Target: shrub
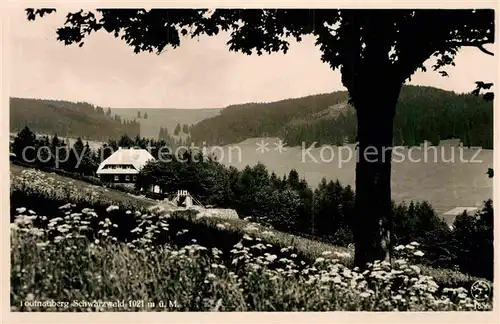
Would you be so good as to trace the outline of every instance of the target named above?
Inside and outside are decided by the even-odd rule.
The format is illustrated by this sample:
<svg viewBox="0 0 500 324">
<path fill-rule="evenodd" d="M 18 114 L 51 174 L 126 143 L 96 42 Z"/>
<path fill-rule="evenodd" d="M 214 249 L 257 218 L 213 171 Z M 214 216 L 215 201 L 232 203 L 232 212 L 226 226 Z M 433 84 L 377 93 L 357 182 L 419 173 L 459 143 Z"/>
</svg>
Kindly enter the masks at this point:
<svg viewBox="0 0 500 324">
<path fill-rule="evenodd" d="M 453 225 L 454 229 L 449 245 L 454 257 L 453 260 L 460 270 L 474 275 L 484 277 L 492 280 L 494 268 L 493 264 L 494 256 L 493 252 L 494 248 L 493 238 L 494 234 L 493 221 L 493 211 L 492 200 L 489 200 L 484 203 L 483 209 L 473 215 L 469 215 L 465 212 L 456 218 Z"/>
<path fill-rule="evenodd" d="M 253 209 L 251 214 L 253 219 L 257 222 L 270 225 L 275 228 L 287 232 L 292 232 L 297 228 L 298 212 L 302 202 L 297 192 L 290 189 L 278 190 L 269 186 L 259 191 L 256 195 L 255 198 L 256 207 Z"/>
</svg>

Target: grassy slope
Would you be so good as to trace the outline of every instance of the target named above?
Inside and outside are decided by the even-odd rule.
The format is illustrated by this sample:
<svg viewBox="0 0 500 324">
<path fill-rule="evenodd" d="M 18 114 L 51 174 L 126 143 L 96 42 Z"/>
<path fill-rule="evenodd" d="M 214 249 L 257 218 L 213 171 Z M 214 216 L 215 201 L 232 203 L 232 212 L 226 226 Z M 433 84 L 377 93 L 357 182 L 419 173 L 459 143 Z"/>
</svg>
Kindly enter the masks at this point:
<svg viewBox="0 0 500 324">
<path fill-rule="evenodd" d="M 350 266 L 352 262 L 352 250 L 336 246 L 330 244 L 285 233 L 274 230 L 270 231 L 262 226 L 239 219 L 222 219 L 215 217 L 209 218 L 187 218 L 188 221 L 194 223 L 198 226 L 206 227 L 212 230 L 223 231 L 229 230 L 242 237 L 246 233 L 252 233 L 255 237 L 260 237 L 263 241 L 283 247 L 293 247 L 309 260 L 314 260 L 322 255 L 322 252 L 327 251 L 336 252 L 340 254 L 339 258 L 342 264 Z M 62 176 L 54 174 L 48 175 L 59 181 L 67 182 L 68 186 L 84 188 L 92 187 L 111 201 L 142 204 L 145 208 L 153 206 L 150 201 L 133 197 L 125 193 L 111 189 L 101 189 L 85 182 L 66 178 Z M 433 276 L 438 284 L 448 286 L 468 286 L 477 279 L 473 277 L 454 271 L 422 267 L 423 274 Z M 11 176 L 20 174 L 25 168 L 11 164 Z M 268 232 L 272 232 L 271 236 Z"/>
<path fill-rule="evenodd" d="M 101 194 L 110 200 L 119 203 L 131 203 L 134 205 L 140 205 L 145 207 L 145 208 L 153 206 L 155 203 L 148 199 L 144 199 L 116 190 L 101 187 L 90 184 L 86 182 L 65 177 L 54 173 L 50 173 L 49 177 L 55 180 L 60 181 L 67 182 L 69 187 L 70 186 L 77 189 L 91 188 L 97 193 Z M 21 166 L 15 165 L 11 163 L 10 166 L 10 174 L 11 178 L 14 176 L 20 175 L 22 171 L 28 169 Z"/>
</svg>

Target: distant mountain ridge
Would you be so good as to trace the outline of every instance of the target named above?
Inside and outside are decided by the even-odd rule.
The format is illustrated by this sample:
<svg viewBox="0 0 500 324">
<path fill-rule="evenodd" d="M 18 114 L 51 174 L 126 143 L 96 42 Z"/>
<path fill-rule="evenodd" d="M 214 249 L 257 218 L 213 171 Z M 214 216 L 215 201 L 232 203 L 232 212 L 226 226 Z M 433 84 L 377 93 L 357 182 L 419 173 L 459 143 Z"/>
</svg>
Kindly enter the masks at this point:
<svg viewBox="0 0 500 324">
<path fill-rule="evenodd" d="M 354 108 L 348 104 L 348 93 L 344 91 L 337 91 L 327 94 L 315 95 L 293 99 L 287 99 L 269 103 L 253 103 L 230 106 L 222 110 L 220 115 L 209 118 L 197 123 L 191 132 L 191 139 L 197 143 L 205 142 L 209 145 L 227 145 L 241 142 L 248 138 L 267 137 L 279 137 L 291 146 L 299 146 L 303 143 L 308 145 L 315 142 L 319 145 L 326 144 L 341 145 L 345 143 L 356 143 L 356 114 Z M 462 140 L 466 146 L 472 145 L 491 149 L 493 145 L 493 104 L 471 94 L 460 94 L 431 87 L 429 86 L 403 86 L 399 100 L 394 125 L 394 145 L 417 146 L 426 140 L 436 144 L 443 140 L 457 138 Z M 378 104 L 375 97 L 372 103 Z"/>
<path fill-rule="evenodd" d="M 319 145 L 354 143 L 356 135 L 356 116 L 354 108 L 348 104 L 348 94 L 345 90 L 336 92 L 313 95 L 267 103 L 250 103 L 231 105 L 225 108 L 181 109 L 104 108 L 84 102 L 72 102 L 60 100 L 53 100 L 10 98 L 10 132 L 16 132 L 26 126 L 36 132 L 48 134 L 56 134 L 67 137 L 81 137 L 89 140 L 106 141 L 110 138 L 118 138 L 125 134 L 134 137 L 138 135 L 149 138 L 160 138 L 166 131 L 173 135 L 176 128 L 181 130 L 176 137 L 191 140 L 197 144 L 212 145 L 223 145 L 239 143 L 249 138 L 266 137 L 279 137 L 290 146 L 299 146 L 303 143 L 309 145 L 315 142 Z M 426 141 L 437 143 L 441 140 L 457 138 L 463 141 L 466 146 L 480 146 L 484 148 L 493 148 L 493 104 L 471 94 L 460 94 L 431 87 L 421 86 L 404 86 L 401 92 L 394 122 L 394 141 L 396 145 L 414 146 Z M 378 102 L 374 97 L 374 106 Z"/>
</svg>

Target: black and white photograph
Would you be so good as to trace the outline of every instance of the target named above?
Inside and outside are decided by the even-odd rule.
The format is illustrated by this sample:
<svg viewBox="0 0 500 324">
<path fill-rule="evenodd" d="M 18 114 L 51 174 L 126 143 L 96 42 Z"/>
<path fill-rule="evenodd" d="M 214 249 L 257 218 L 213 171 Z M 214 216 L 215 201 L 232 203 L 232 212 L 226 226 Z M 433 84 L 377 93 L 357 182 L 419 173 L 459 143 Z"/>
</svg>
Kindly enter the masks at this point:
<svg viewBox="0 0 500 324">
<path fill-rule="evenodd" d="M 7 74 L 9 135 L 10 216 L 10 312 L 462 312 L 493 311 L 494 243 L 493 192 L 494 97 L 498 67 L 494 4 L 455 8 L 334 8 L 306 8 L 289 8 L 270 3 L 268 8 L 246 8 L 225 4 L 218 8 L 157 6 L 152 8 L 101 6 L 97 3 L 60 3 L 55 7 L 12 5 L 3 23 L 8 26 L 8 59 L 2 67 Z"/>
</svg>

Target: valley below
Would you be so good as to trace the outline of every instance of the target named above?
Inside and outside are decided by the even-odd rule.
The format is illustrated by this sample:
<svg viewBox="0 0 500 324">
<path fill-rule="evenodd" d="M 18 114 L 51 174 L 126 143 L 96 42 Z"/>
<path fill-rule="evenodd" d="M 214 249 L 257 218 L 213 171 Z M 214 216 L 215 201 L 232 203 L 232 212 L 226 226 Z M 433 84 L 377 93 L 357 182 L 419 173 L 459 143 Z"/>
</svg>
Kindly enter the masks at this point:
<svg viewBox="0 0 500 324">
<path fill-rule="evenodd" d="M 487 169 L 493 166 L 493 150 L 460 147 L 457 140 L 443 141 L 436 147 L 422 145 L 411 149 L 398 147 L 393 154 L 392 179 L 392 195 L 395 202 L 426 201 L 432 204 L 438 214 L 442 214 L 456 207 L 480 207 L 485 200 L 493 197 L 493 182 L 486 174 Z M 293 169 L 313 187 L 317 186 L 323 177 L 329 180 L 339 180 L 341 184 L 355 188 L 355 175 L 356 153 L 354 145 L 347 145 L 343 147 L 327 146 L 312 148 L 308 146 L 298 147 L 285 147 L 279 152 L 277 146 L 281 140 L 277 138 L 252 138 L 240 143 L 218 147 L 207 147 L 206 151 L 216 156 L 221 163 L 242 169 L 247 165 L 254 165 L 261 162 L 271 171 L 282 177 Z M 260 142 L 267 143 L 267 150 L 261 150 L 259 146 Z"/>
</svg>

